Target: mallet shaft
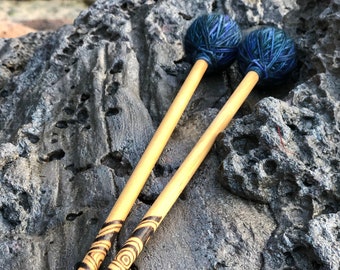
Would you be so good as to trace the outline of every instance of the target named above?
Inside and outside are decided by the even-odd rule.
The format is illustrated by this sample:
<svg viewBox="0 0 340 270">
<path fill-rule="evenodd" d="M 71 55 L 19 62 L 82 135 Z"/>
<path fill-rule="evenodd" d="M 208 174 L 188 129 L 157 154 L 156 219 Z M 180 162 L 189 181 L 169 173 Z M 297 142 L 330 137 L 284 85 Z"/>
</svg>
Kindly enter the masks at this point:
<svg viewBox="0 0 340 270">
<path fill-rule="evenodd" d="M 208 63 L 204 60 L 197 60 L 168 110 L 141 158 L 116 202 L 88 252 L 81 263 L 78 269 L 85 270 L 97 270 L 100 266 L 110 248 L 114 239 L 120 230 L 133 205 L 146 182 L 151 171 L 155 165 L 185 109 L 198 85 L 208 67 Z"/>
<path fill-rule="evenodd" d="M 255 86 L 259 79 L 259 75 L 255 71 L 250 71 L 244 78 L 210 125 L 189 154 L 185 159 L 182 164 L 145 215 L 141 223 L 136 228 L 131 236 L 117 255 L 114 261 L 107 267 L 112 270 L 116 269 L 129 269 L 151 236 L 156 230 L 164 218 L 178 198 L 200 165 L 203 161 L 213 145 L 218 134 L 224 130 Z"/>
</svg>

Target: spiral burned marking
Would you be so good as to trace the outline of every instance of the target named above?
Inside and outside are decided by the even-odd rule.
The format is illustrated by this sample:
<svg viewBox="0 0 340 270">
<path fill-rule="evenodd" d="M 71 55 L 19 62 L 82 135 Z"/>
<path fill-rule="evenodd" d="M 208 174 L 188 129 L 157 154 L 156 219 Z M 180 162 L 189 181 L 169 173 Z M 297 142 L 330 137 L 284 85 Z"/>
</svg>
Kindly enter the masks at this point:
<svg viewBox="0 0 340 270">
<path fill-rule="evenodd" d="M 129 269 L 137 257 L 141 252 L 144 246 L 155 231 L 160 223 L 163 217 L 157 216 L 151 216 L 143 219 L 134 231 L 132 235 L 124 245 L 117 255 L 115 259 L 108 267 L 108 269 L 113 270 L 124 270 Z"/>
<path fill-rule="evenodd" d="M 113 241 L 116 236 L 120 230 L 122 226 L 123 222 L 122 220 L 117 220 L 113 221 L 104 223 L 96 238 L 92 244 L 88 252 L 83 260 L 79 265 L 79 270 L 97 270 L 100 266 L 106 255 L 111 247 Z"/>
</svg>

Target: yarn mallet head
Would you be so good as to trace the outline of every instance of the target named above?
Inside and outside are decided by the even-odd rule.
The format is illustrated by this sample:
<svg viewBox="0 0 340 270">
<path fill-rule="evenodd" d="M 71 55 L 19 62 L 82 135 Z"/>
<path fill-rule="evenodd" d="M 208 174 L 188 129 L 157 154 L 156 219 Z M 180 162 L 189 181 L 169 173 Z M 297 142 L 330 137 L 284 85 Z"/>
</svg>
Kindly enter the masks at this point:
<svg viewBox="0 0 340 270">
<path fill-rule="evenodd" d="M 187 50 L 192 56 L 194 63 L 190 71 L 150 142 L 130 177 L 125 187 L 122 191 L 102 227 L 83 260 L 79 269 L 87 269 L 96 270 L 99 268 L 112 244 L 111 242 L 117 235 L 121 228 L 121 224 L 125 221 L 130 211 L 143 188 L 150 174 L 168 141 L 204 74 L 209 67 L 218 67 L 229 64 L 236 57 L 237 47 L 241 40 L 241 34 L 237 24 L 224 15 L 214 15 L 212 16 L 204 16 L 195 21 L 187 34 L 186 44 Z M 116 262 L 124 266 L 128 260 L 132 265 L 133 260 L 130 255 L 141 249 L 136 247 L 132 244 L 128 250 L 118 257 L 124 259 L 112 263 L 108 268 L 115 269 Z M 120 269 L 129 269 L 130 266 L 126 268 L 117 268 Z"/>
<path fill-rule="evenodd" d="M 184 40 L 185 52 L 191 62 L 194 62 L 200 59 L 205 60 L 209 65 L 209 69 L 218 69 L 230 65 L 235 59 L 237 55 L 238 45 L 240 44 L 242 35 L 239 27 L 236 22 L 226 15 L 214 14 L 210 15 L 204 15 L 197 18 L 188 29 Z"/>
<path fill-rule="evenodd" d="M 284 31 L 273 27 L 264 27 L 266 28 L 259 29 L 252 32 L 243 40 L 239 47 L 238 56 L 238 61 L 241 72 L 245 74 L 250 71 L 254 71 L 259 75 L 261 84 L 270 83 L 279 83 L 296 67 L 296 53 L 294 41 L 286 35 Z"/>
</svg>

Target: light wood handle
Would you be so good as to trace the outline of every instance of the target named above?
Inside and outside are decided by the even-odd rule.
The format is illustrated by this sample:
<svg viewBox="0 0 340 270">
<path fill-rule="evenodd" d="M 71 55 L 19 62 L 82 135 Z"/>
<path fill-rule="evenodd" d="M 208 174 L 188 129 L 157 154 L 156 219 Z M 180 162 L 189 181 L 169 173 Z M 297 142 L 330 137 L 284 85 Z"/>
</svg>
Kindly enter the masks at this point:
<svg viewBox="0 0 340 270">
<path fill-rule="evenodd" d="M 169 139 L 178 122 L 208 67 L 208 63 L 203 60 L 198 60 L 192 68 L 186 79 L 172 103 L 141 158 L 116 202 L 108 216 L 105 222 L 80 265 L 78 269 L 83 270 L 97 270 L 100 266 L 110 248 L 114 239 L 120 230 L 133 205 L 144 186 L 151 172 Z"/>
<path fill-rule="evenodd" d="M 259 80 L 259 76 L 256 72 L 250 71 L 245 77 L 225 104 L 189 154 L 161 193 L 145 215 L 141 223 L 137 226 L 132 235 L 118 253 L 114 261 L 107 267 L 112 270 L 116 270 L 129 269 L 134 261 L 140 253 L 151 236 L 156 230 L 162 221 L 178 198 L 200 165 L 203 161 L 213 145 L 217 136 L 225 129 Z"/>
</svg>

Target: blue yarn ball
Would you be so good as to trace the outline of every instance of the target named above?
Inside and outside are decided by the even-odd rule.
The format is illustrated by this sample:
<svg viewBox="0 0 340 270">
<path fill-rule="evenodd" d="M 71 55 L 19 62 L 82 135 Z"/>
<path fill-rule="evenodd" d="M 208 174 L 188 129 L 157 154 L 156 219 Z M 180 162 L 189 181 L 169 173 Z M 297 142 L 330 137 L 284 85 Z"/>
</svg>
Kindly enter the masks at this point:
<svg viewBox="0 0 340 270">
<path fill-rule="evenodd" d="M 189 59 L 192 63 L 200 59 L 205 60 L 209 65 L 210 70 L 224 67 L 231 64 L 235 59 L 237 55 L 237 48 L 241 41 L 241 32 L 237 23 L 226 15 L 211 14 L 213 15 L 204 15 L 197 18 L 188 29 L 184 40 L 185 52 Z"/>
<path fill-rule="evenodd" d="M 273 27 L 264 27 L 266 28 L 259 29 L 252 32 L 243 40 L 239 48 L 238 57 L 239 66 L 242 73 L 245 74 L 250 71 L 255 71 L 259 75 L 261 83 L 279 83 L 296 67 L 296 51 L 294 41 L 286 35 L 284 31 Z"/>
</svg>

